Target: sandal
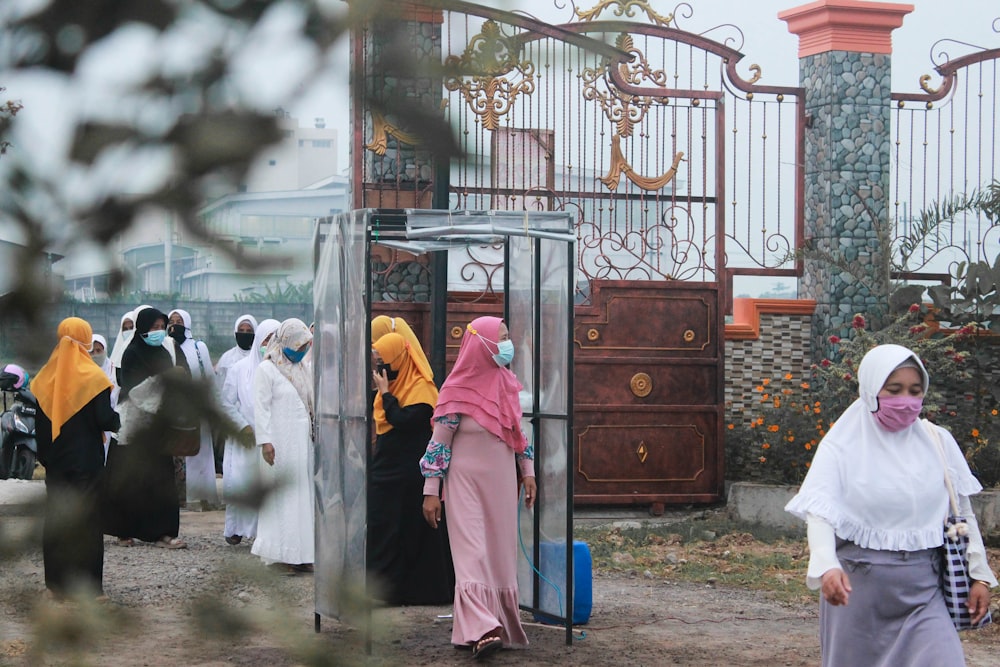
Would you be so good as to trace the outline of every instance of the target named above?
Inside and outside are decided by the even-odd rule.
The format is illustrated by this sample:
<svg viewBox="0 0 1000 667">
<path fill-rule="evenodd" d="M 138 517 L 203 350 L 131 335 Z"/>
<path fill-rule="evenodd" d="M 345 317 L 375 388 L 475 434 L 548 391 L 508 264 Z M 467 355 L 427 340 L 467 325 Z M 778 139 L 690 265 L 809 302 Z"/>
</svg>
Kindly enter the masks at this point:
<svg viewBox="0 0 1000 667">
<path fill-rule="evenodd" d="M 117 538 L 116 545 L 120 547 L 130 547 L 134 546 L 134 540 L 131 538 Z"/>
<path fill-rule="evenodd" d="M 165 535 L 153 544 L 157 547 L 169 549 L 183 549 L 188 547 L 187 543 L 177 537 L 171 538 Z"/>
<path fill-rule="evenodd" d="M 472 657 L 477 660 L 482 659 L 496 652 L 503 647 L 503 643 L 498 630 L 492 630 L 485 635 L 476 642 L 472 650 Z"/>
<path fill-rule="evenodd" d="M 234 535 L 230 536 L 225 536 L 225 541 L 230 545 L 237 545 L 241 543 L 242 539 L 242 535 Z"/>
</svg>

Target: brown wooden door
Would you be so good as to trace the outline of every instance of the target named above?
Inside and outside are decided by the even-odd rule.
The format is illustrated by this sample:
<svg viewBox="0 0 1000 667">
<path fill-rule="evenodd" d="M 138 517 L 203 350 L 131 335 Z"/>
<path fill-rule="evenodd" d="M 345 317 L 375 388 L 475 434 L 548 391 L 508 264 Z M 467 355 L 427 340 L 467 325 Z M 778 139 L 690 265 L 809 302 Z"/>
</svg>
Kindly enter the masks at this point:
<svg viewBox="0 0 1000 667">
<path fill-rule="evenodd" d="M 575 322 L 574 429 L 576 474 L 574 479 L 576 504 L 649 504 L 656 513 L 667 503 L 711 503 L 722 499 L 724 481 L 722 445 L 723 395 L 722 330 L 718 285 L 706 283 L 672 282 L 594 281 L 591 305 L 577 307 Z"/>
</svg>

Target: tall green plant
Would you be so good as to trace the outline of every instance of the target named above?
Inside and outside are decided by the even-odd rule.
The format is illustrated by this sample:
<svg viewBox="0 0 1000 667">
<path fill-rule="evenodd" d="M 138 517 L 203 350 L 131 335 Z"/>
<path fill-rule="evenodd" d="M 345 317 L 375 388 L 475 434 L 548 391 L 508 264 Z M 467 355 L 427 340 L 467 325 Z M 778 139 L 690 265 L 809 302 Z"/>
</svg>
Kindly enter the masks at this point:
<svg viewBox="0 0 1000 667">
<path fill-rule="evenodd" d="M 280 281 L 275 283 L 273 288 L 265 283 L 263 292 L 252 292 L 246 295 L 234 294 L 235 301 L 242 303 L 272 303 L 295 304 L 313 304 L 313 280 L 301 283 L 293 283 L 287 280 L 282 288 Z"/>
</svg>

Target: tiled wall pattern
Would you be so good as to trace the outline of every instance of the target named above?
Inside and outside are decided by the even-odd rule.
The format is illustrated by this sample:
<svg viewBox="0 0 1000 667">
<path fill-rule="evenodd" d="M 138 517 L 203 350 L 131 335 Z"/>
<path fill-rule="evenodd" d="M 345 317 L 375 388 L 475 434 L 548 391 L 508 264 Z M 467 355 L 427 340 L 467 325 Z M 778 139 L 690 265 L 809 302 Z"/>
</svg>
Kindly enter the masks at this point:
<svg viewBox="0 0 1000 667">
<path fill-rule="evenodd" d="M 737 419 L 754 401 L 753 389 L 764 378 L 775 380 L 790 372 L 797 378 L 801 378 L 812 362 L 810 357 L 811 315 L 790 315 L 762 313 L 760 317 L 760 337 L 754 340 L 728 340 L 725 344 L 726 381 L 725 386 L 725 398 L 728 411 L 727 420 Z"/>
</svg>

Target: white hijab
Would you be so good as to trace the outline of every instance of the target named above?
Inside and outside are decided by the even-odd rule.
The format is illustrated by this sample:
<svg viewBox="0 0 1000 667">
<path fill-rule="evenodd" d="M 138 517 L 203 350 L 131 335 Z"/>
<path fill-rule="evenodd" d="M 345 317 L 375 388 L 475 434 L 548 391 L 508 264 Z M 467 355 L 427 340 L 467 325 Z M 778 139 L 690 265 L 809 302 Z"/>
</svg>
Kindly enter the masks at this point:
<svg viewBox="0 0 1000 667">
<path fill-rule="evenodd" d="M 199 350 L 191 332 L 191 316 L 186 310 L 175 309 L 168 312 L 168 321 L 170 316 L 177 314 L 181 316 L 185 330 L 185 341 L 178 346 L 174 340 L 174 347 L 181 350 L 194 379 L 209 378 L 214 369 L 206 347 L 201 349 L 201 357 L 199 361 Z"/>
<path fill-rule="evenodd" d="M 784 509 L 803 519 L 812 514 L 833 525 L 837 536 L 868 549 L 913 551 L 937 547 L 943 543 L 942 524 L 948 513 L 948 499 L 941 460 L 934 440 L 921 419 L 899 432 L 891 432 L 881 427 L 873 414 L 878 408 L 877 395 L 893 371 L 901 365 L 915 363 L 923 378 L 925 394 L 928 386 L 928 375 L 917 355 L 907 348 L 896 345 L 880 345 L 865 354 L 858 370 L 859 398 L 848 407 L 820 443 L 800 491 Z M 979 492 L 982 487 L 972 474 L 957 444 L 945 429 L 932 425 L 940 434 L 952 481 L 958 494 L 968 496 Z"/>
<path fill-rule="evenodd" d="M 119 329 L 117 333 L 114 345 L 109 353 L 108 358 L 115 367 L 120 367 L 121 362 L 121 358 L 134 333 L 134 328 L 123 332 L 122 327 L 126 320 L 130 321 L 134 324 L 136 315 L 136 311 L 129 311 L 122 316 Z"/>
<path fill-rule="evenodd" d="M 225 352 L 218 361 L 216 367 L 216 373 L 224 377 L 227 372 L 239 361 L 254 353 L 257 355 L 257 361 L 260 359 L 259 351 L 255 351 L 253 347 L 248 350 L 241 349 L 238 344 Z M 239 333 L 239 328 L 240 324 L 246 322 L 250 324 L 255 334 L 259 325 L 255 317 L 249 314 L 244 314 L 235 320 L 234 329 L 234 336 Z"/>
<path fill-rule="evenodd" d="M 101 368 L 113 383 L 115 383 L 115 378 L 114 367 L 111 361 L 106 339 L 103 335 L 93 334 L 92 337 L 92 347 L 94 343 L 100 343 L 103 347 L 107 356 L 101 366 Z"/>
<path fill-rule="evenodd" d="M 307 359 L 295 364 L 286 358 L 282 350 L 286 347 L 295 350 L 312 340 L 312 335 L 305 323 L 296 318 L 291 318 L 282 322 L 268 345 L 264 358 L 271 361 L 279 371 L 294 387 L 311 417 L 314 417 L 313 392 L 313 380 L 311 363 Z"/>
<path fill-rule="evenodd" d="M 229 372 L 230 377 L 235 381 L 240 409 L 243 414 L 252 425 L 252 419 L 254 400 L 254 383 L 257 370 L 263 358 L 260 349 L 265 339 L 276 332 L 280 325 L 276 319 L 265 319 L 256 326 L 254 342 L 249 354 L 232 366 Z"/>
</svg>

